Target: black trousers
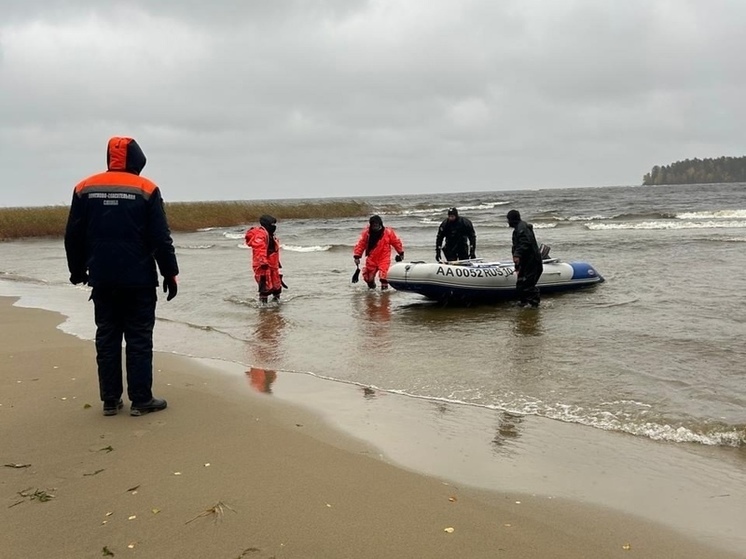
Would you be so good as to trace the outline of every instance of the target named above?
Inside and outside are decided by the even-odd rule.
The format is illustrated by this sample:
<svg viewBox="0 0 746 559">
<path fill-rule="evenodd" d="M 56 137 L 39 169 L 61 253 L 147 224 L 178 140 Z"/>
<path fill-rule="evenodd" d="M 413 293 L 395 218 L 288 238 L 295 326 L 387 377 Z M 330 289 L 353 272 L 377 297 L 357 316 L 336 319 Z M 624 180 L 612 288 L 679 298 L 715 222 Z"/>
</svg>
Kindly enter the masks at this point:
<svg viewBox="0 0 746 559">
<path fill-rule="evenodd" d="M 523 305 L 529 304 L 535 307 L 539 305 L 540 301 L 540 293 L 539 289 L 536 285 L 543 271 L 543 266 L 541 262 L 535 263 L 531 262 L 525 265 L 521 265 L 517 274 L 516 288 L 519 298 L 519 302 Z"/>
<path fill-rule="evenodd" d="M 98 374 L 101 400 L 118 400 L 123 395 L 122 340 L 125 341 L 127 392 L 130 401 L 136 403 L 148 402 L 152 397 L 152 378 L 153 333 L 157 296 L 155 287 L 135 288 L 120 288 L 98 287 L 93 289 L 91 297 L 94 303 L 95 322 L 97 327 L 95 343 L 97 355 Z"/>
<path fill-rule="evenodd" d="M 443 253 L 447 261 L 464 260 L 469 259 L 469 250 L 468 245 L 464 243 L 457 245 L 450 245 L 446 244 L 443 248 Z"/>
</svg>

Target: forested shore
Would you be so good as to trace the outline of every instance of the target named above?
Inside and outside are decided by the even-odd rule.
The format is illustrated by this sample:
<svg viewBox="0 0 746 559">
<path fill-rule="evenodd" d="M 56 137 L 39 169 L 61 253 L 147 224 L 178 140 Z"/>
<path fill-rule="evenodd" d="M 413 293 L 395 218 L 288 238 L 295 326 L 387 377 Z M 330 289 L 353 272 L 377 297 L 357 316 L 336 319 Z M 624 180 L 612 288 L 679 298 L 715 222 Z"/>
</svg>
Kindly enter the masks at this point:
<svg viewBox="0 0 746 559">
<path fill-rule="evenodd" d="M 727 157 L 699 159 L 698 158 L 679 161 L 663 166 L 654 166 L 650 172 L 645 174 L 643 178 L 643 185 L 688 184 L 723 183 L 746 182 L 746 156 L 742 157 Z"/>
</svg>

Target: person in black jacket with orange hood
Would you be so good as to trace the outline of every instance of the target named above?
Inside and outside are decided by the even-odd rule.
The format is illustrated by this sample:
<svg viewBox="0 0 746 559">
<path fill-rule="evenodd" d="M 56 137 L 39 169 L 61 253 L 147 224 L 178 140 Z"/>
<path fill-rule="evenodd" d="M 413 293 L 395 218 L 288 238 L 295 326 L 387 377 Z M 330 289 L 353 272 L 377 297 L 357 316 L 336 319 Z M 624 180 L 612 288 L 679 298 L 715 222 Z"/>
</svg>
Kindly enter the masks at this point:
<svg viewBox="0 0 746 559">
<path fill-rule="evenodd" d="M 167 401 L 152 397 L 152 355 L 158 280 L 156 264 L 163 278 L 163 289 L 169 301 L 177 295 L 178 265 L 160 191 L 154 183 L 140 174 L 147 160 L 134 138 L 114 137 L 109 140 L 107 150 L 107 171 L 87 177 L 75 187 L 69 214 L 64 241 L 71 283 L 90 285 L 97 331 L 95 340 L 100 392 L 104 415 L 115 415 L 123 407 L 122 343 L 125 339 L 127 392 L 131 405 L 130 415 L 137 416 L 166 409 Z"/>
</svg>

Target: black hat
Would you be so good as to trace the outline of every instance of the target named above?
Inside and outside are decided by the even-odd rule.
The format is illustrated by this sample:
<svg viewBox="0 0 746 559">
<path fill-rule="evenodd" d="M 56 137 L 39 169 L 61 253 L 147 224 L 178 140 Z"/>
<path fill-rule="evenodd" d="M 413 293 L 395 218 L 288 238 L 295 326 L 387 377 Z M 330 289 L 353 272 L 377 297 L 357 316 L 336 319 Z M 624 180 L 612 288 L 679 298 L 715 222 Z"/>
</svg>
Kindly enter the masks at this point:
<svg viewBox="0 0 746 559">
<path fill-rule="evenodd" d="M 459 216 L 457 208 L 453 207 L 448 210 L 448 214 L 449 216 L 452 215 L 456 217 L 458 217 Z"/>
<path fill-rule="evenodd" d="M 263 214 L 259 219 L 259 221 L 260 225 L 266 228 L 271 225 L 275 224 L 278 221 L 272 216 L 267 214 Z"/>
<path fill-rule="evenodd" d="M 521 220 L 521 216 L 518 210 L 512 209 L 507 214 L 507 220 L 509 224 L 510 225 L 514 225 L 520 222 Z"/>
</svg>

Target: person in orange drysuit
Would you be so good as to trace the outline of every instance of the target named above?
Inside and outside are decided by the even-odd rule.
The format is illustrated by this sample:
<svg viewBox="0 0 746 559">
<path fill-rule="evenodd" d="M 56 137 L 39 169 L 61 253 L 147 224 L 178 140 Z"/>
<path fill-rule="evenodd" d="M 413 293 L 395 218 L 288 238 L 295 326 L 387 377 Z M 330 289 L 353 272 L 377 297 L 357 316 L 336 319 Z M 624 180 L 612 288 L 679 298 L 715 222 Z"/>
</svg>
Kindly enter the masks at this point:
<svg viewBox="0 0 746 559">
<path fill-rule="evenodd" d="M 374 214 L 369 220 L 369 226 L 363 230 L 355 247 L 353 253 L 355 264 L 359 266 L 360 260 L 364 253 L 367 255 L 362 273 L 364 279 L 370 289 L 376 289 L 375 277 L 377 273 L 383 290 L 388 289 L 387 274 L 390 266 L 391 246 L 397 251 L 396 262 L 403 261 L 404 251 L 402 242 L 393 229 L 384 227 L 381 217 Z"/>
<path fill-rule="evenodd" d="M 245 235 L 245 242 L 252 250 L 252 266 L 259 291 L 260 302 L 266 303 L 269 296 L 273 295 L 273 300 L 278 301 L 283 287 L 287 287 L 282 279 L 280 257 L 280 245 L 279 240 L 274 234 L 276 230 L 276 218 L 265 214 L 260 217 L 260 226 L 250 228 Z"/>
</svg>

